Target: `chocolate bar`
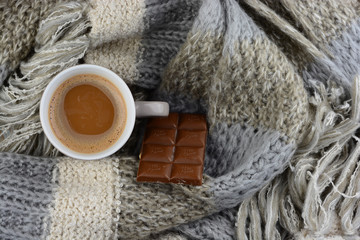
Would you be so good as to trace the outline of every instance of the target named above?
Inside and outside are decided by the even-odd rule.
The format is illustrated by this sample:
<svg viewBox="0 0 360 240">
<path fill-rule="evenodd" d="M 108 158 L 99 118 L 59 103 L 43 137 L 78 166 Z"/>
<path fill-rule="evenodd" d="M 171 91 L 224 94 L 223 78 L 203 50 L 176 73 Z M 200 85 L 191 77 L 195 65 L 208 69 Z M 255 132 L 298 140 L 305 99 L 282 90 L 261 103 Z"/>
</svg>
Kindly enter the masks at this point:
<svg viewBox="0 0 360 240">
<path fill-rule="evenodd" d="M 148 122 L 140 156 L 140 162 L 137 177 L 137 181 L 142 182 L 150 182 L 179 183 L 195 185 L 202 185 L 202 180 L 203 168 L 207 131 L 207 127 L 205 115 L 195 114 L 186 114 L 170 113 L 168 117 L 154 118 Z"/>
</svg>

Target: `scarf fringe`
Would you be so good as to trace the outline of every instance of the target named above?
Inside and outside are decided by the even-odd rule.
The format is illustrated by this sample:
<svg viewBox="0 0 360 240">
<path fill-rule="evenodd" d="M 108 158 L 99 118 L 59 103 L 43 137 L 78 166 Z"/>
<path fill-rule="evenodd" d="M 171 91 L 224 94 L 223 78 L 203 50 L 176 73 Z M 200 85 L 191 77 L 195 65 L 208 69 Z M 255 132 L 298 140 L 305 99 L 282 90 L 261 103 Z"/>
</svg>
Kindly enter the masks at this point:
<svg viewBox="0 0 360 240">
<path fill-rule="evenodd" d="M 289 23 L 285 20 L 277 15 L 272 9 L 267 6 L 262 2 L 258 0 L 245 0 L 245 3 L 254 9 L 262 16 L 277 27 L 301 46 L 312 56 L 315 58 L 325 58 L 324 52 L 331 56 L 331 52 L 330 52 L 324 47 L 321 48 L 322 52 L 309 40 Z"/>
<path fill-rule="evenodd" d="M 352 105 L 346 101 L 341 103 L 340 99 L 343 95 L 344 90 L 328 82 L 327 90 L 324 84 L 312 82 L 315 93 L 310 102 L 315 109 L 315 120 L 308 133 L 306 138 L 292 160 L 288 169 L 266 186 L 256 195 L 242 203 L 239 208 L 236 227 L 238 239 L 316 239 L 320 237 L 331 238 L 343 236 L 355 237 L 360 235 L 360 142 L 355 132 L 360 126 L 360 79 L 358 75 L 353 82 Z"/>
<path fill-rule="evenodd" d="M 68 3 L 62 3 L 57 6 L 57 10 L 53 12 L 42 21 L 36 39 L 36 45 L 35 52 L 27 62 L 22 62 L 20 66 L 20 71 L 23 76 L 19 76 L 14 74 L 8 79 L 8 86 L 3 86 L 0 90 L 0 151 L 5 152 L 13 152 L 36 155 L 47 156 L 54 156 L 58 154 L 57 150 L 53 148 L 42 132 L 39 115 L 39 105 L 42 94 L 46 86 L 55 75 L 66 68 L 76 65 L 80 59 L 84 56 L 89 44 L 89 40 L 86 33 L 90 25 L 85 13 L 87 5 L 73 2 Z"/>
</svg>

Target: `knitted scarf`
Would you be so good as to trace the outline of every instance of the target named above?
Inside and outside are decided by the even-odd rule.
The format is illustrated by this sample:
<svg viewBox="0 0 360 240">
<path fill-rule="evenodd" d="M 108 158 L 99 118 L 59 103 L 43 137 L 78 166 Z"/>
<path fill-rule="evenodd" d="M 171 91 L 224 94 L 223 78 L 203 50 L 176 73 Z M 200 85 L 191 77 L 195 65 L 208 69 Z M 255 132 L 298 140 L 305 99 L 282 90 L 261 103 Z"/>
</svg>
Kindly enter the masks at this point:
<svg viewBox="0 0 360 240">
<path fill-rule="evenodd" d="M 360 5 L 358 1 L 224 0 L 91 0 L 87 1 L 16 0 L 0 2 L 0 174 L 0 239 L 272 239 L 360 239 L 360 146 L 357 130 L 360 126 Z M 138 160 L 146 119 L 137 120 L 132 136 L 123 148 L 109 158 L 93 161 L 82 161 L 63 156 L 51 145 L 42 131 L 39 115 L 39 102 L 45 88 L 55 75 L 66 68 L 83 62 L 103 66 L 117 73 L 129 86 L 136 100 L 160 100 L 169 102 L 171 112 L 205 113 L 209 128 L 204 164 L 203 186 L 189 186 L 178 184 L 136 183 Z"/>
</svg>

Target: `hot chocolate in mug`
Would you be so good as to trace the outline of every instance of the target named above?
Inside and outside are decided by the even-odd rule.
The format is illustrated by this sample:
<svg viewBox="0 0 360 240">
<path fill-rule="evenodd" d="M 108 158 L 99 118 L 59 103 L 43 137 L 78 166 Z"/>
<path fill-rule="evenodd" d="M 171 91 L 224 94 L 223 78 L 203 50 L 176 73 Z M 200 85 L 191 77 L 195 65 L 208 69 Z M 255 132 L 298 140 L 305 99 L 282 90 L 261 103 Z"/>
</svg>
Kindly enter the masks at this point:
<svg viewBox="0 0 360 240">
<path fill-rule="evenodd" d="M 100 66 L 85 64 L 69 68 L 61 72 L 49 83 L 44 92 L 40 104 L 40 118 L 43 129 L 48 139 L 59 151 L 68 156 L 79 159 L 88 160 L 99 159 L 111 155 L 122 147 L 128 140 L 133 130 L 136 117 L 167 116 L 169 113 L 169 105 L 165 102 L 147 102 L 145 101 L 135 102 L 130 90 L 124 81 L 116 74 L 110 70 Z"/>
</svg>

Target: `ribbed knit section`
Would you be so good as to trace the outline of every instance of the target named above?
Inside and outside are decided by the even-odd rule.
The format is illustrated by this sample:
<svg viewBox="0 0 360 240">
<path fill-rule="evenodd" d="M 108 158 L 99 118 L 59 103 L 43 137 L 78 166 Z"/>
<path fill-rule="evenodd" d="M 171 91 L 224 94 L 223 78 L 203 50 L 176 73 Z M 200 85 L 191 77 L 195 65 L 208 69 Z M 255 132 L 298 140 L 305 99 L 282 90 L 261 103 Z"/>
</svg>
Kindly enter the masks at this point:
<svg viewBox="0 0 360 240">
<path fill-rule="evenodd" d="M 53 159 L 45 159 L 37 158 L 21 155 L 2 153 L 0 155 L 0 238 L 5 240 L 22 239 L 41 239 L 48 235 L 51 222 L 49 209 L 52 207 L 52 203 L 56 189 L 56 166 L 57 160 Z"/>
</svg>

